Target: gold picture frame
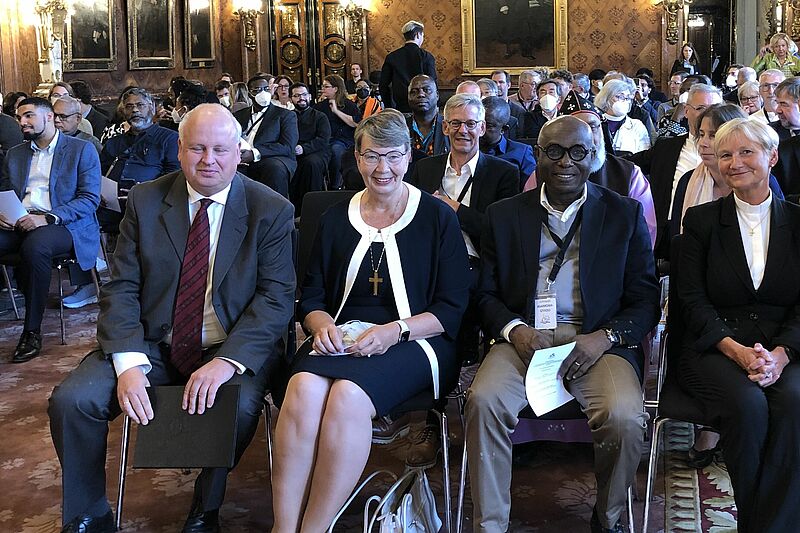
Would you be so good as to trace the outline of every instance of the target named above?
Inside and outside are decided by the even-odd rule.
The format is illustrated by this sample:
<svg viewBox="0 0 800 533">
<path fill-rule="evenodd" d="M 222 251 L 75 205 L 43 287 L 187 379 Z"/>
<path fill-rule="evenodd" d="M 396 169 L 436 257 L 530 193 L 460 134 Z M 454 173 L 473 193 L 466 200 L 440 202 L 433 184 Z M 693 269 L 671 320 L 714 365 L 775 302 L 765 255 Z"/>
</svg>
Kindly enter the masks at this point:
<svg viewBox="0 0 800 533">
<path fill-rule="evenodd" d="M 516 75 L 527 69 L 543 66 L 551 68 L 566 68 L 568 60 L 567 51 L 567 0 L 507 0 L 503 1 L 461 0 L 463 72 L 467 75 L 490 75 L 492 71 L 502 69 Z M 481 23 L 476 26 L 476 19 Z M 552 34 L 547 30 L 552 27 Z"/>
<path fill-rule="evenodd" d="M 185 58 L 186 68 L 210 68 L 215 65 L 216 57 L 216 36 L 215 15 L 216 9 L 215 0 L 184 0 Z"/>
<path fill-rule="evenodd" d="M 174 22 L 174 0 L 127 0 L 127 12 L 129 63 L 129 70 L 158 69 L 171 69 L 175 67 L 175 60 L 174 43 L 175 39 Z"/>
<path fill-rule="evenodd" d="M 64 55 L 64 72 L 101 71 L 110 71 L 118 69 L 115 36 L 115 12 L 113 0 L 104 0 L 91 3 L 77 2 L 71 4 L 67 21 L 67 26 Z"/>
</svg>

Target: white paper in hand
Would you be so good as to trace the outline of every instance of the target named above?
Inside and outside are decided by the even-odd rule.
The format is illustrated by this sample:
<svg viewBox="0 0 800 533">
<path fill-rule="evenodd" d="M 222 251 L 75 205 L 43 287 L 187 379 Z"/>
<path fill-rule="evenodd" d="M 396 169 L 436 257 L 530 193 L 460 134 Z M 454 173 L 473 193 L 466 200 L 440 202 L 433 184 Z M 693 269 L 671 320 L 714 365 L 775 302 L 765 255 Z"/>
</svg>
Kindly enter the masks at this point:
<svg viewBox="0 0 800 533">
<path fill-rule="evenodd" d="M 342 340 L 345 350 L 356 343 L 358 338 L 364 332 L 376 324 L 354 320 L 345 323 L 338 326 L 342 333 Z M 335 353 L 323 354 L 330 356 L 352 355 L 351 353 L 344 351 Z M 323 355 L 313 350 L 308 355 Z"/>
<path fill-rule="evenodd" d="M 27 210 L 24 208 L 15 191 L 10 190 L 0 192 L 0 214 L 6 222 L 13 225 L 22 217 L 28 214 Z"/>
<path fill-rule="evenodd" d="M 109 209 L 117 212 L 121 212 L 121 208 L 118 196 L 120 191 L 118 189 L 119 183 L 107 177 L 103 176 L 101 183 L 101 198 L 103 202 L 103 206 Z"/>
<path fill-rule="evenodd" d="M 537 416 L 541 416 L 565 404 L 574 398 L 565 388 L 562 381 L 558 376 L 558 371 L 562 363 L 575 347 L 576 342 L 535 351 L 527 370 L 525 380 L 526 395 L 529 403 Z"/>
</svg>

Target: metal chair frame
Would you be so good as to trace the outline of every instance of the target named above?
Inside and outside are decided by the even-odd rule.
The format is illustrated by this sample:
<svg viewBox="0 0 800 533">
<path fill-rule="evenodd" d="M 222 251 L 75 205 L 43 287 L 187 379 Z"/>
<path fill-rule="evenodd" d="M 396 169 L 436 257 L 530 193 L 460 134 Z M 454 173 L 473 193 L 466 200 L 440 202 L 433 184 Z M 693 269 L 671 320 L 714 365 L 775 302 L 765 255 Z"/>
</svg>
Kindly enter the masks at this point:
<svg viewBox="0 0 800 533">
<path fill-rule="evenodd" d="M 61 344 L 66 346 L 66 337 L 63 300 L 64 300 L 63 285 L 63 268 L 71 264 L 77 264 L 77 260 L 72 257 L 58 257 L 53 259 L 53 268 L 57 269 L 58 275 L 59 301 L 59 315 L 61 338 Z M 5 285 L 8 291 L 14 313 L 17 320 L 21 319 L 14 295 L 15 290 L 12 286 L 7 270 L 7 265 L 2 263 L 2 272 Z M 90 271 L 98 296 L 99 294 L 99 275 L 94 266 Z"/>
</svg>

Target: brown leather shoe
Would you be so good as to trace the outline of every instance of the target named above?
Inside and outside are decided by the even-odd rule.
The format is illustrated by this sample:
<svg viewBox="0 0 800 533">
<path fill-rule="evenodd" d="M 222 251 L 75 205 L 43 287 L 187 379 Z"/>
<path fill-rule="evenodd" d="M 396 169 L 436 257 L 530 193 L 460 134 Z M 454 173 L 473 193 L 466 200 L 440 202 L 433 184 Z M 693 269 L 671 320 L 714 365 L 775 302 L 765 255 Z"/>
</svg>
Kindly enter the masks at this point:
<svg viewBox="0 0 800 533">
<path fill-rule="evenodd" d="M 438 426 L 434 425 L 426 424 L 413 438 L 406 457 L 406 464 L 411 467 L 427 468 L 435 465 L 439 454 L 441 451 L 441 441 Z"/>
<path fill-rule="evenodd" d="M 388 444 L 408 434 L 410 427 L 410 414 L 405 414 L 394 420 L 389 416 L 379 417 L 373 421 L 372 434 L 372 442 L 376 444 Z"/>
</svg>

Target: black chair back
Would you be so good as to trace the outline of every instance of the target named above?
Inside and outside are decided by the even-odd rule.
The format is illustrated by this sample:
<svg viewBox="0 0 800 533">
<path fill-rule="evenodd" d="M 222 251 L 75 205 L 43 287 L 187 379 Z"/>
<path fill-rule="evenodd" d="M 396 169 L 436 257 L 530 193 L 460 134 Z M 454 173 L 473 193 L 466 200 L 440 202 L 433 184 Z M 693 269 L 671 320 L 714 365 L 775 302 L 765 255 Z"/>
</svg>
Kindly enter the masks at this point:
<svg viewBox="0 0 800 533">
<path fill-rule="evenodd" d="M 672 238 L 670 246 L 670 271 L 668 295 L 668 310 L 667 323 L 668 333 L 666 358 L 667 366 L 667 373 L 671 369 L 675 370 L 679 361 L 686 327 L 681 307 L 681 304 L 678 292 L 680 284 L 678 264 L 679 264 L 680 252 L 681 236 L 679 233 Z"/>
<path fill-rule="evenodd" d="M 296 270 L 298 288 L 302 287 L 320 219 L 325 212 L 332 206 L 341 202 L 348 201 L 354 195 L 355 191 L 338 190 L 334 191 L 315 191 L 307 193 L 304 197 L 300 218 L 298 236 Z"/>
</svg>

